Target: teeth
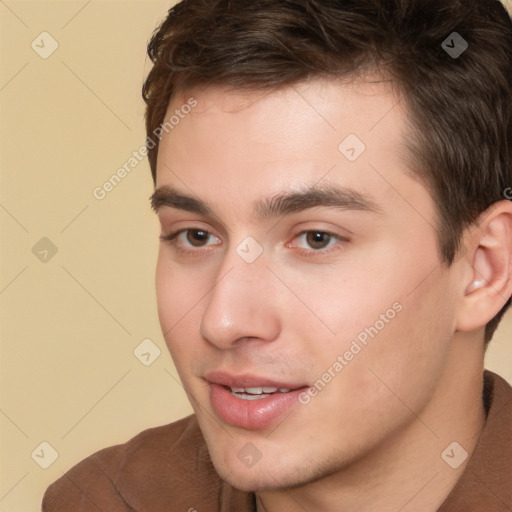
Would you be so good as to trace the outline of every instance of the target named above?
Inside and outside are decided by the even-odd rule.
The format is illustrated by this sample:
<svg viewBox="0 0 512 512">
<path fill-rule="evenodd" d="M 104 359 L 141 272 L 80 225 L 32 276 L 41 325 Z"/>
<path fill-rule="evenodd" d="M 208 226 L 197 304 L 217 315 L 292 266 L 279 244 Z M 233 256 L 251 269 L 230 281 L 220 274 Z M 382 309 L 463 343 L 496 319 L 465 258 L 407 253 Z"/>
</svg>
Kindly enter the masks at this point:
<svg viewBox="0 0 512 512">
<path fill-rule="evenodd" d="M 262 387 L 248 387 L 250 388 L 245 388 L 245 392 L 251 394 L 258 395 L 262 394 L 263 390 Z"/>
<path fill-rule="evenodd" d="M 245 394 L 241 395 L 235 395 L 239 398 L 246 400 L 258 400 L 266 397 L 269 395 L 256 395 Z"/>
<path fill-rule="evenodd" d="M 291 391 L 289 388 L 265 387 L 250 387 L 246 388 L 240 387 L 233 387 L 229 389 L 234 393 L 243 393 L 257 396 L 263 394 L 269 394 L 277 392 L 279 389 L 279 392 L 284 393 Z"/>
</svg>

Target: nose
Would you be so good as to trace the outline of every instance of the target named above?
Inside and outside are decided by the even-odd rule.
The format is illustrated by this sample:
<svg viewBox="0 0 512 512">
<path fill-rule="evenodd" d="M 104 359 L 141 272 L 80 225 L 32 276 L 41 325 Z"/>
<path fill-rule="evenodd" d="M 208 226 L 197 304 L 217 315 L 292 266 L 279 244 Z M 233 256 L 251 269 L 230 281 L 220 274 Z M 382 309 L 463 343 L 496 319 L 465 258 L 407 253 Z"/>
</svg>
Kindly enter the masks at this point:
<svg viewBox="0 0 512 512">
<path fill-rule="evenodd" d="M 216 283 L 207 298 L 206 306 L 201 321 L 200 328 L 202 336 L 212 344 L 221 349 L 235 348 L 249 340 L 270 342 L 277 339 L 280 331 L 279 298 L 275 277 L 267 267 L 263 257 L 252 263 L 245 262 L 233 249 L 226 257 L 216 277 Z"/>
</svg>

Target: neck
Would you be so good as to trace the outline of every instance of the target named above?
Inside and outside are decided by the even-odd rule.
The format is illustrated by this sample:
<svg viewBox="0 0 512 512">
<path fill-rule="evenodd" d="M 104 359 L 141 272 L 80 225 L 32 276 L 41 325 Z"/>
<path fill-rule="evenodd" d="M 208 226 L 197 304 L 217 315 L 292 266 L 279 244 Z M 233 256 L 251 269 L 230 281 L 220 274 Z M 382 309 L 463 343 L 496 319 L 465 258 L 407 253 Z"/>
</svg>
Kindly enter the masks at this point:
<svg viewBox="0 0 512 512">
<path fill-rule="evenodd" d="M 481 358 L 463 357 L 464 349 L 468 350 L 468 340 L 454 340 L 454 348 L 432 398 L 422 411 L 417 412 L 411 411 L 411 422 L 352 465 L 322 479 L 297 488 L 259 491 L 257 495 L 257 512 L 302 512 L 307 509 L 319 512 L 397 512 L 436 512 L 459 479 L 477 443 L 485 422 L 485 413 L 482 400 L 483 348 Z M 463 463 L 466 451 L 468 456 Z"/>
</svg>

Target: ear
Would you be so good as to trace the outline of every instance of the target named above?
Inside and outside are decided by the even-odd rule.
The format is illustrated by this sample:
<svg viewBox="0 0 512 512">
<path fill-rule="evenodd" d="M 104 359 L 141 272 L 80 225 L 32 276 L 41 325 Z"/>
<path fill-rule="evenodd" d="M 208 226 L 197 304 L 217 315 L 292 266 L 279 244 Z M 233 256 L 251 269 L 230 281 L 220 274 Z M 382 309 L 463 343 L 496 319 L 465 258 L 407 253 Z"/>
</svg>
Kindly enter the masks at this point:
<svg viewBox="0 0 512 512">
<path fill-rule="evenodd" d="M 467 265 L 460 304 L 458 311 L 456 329 L 462 331 L 471 331 L 483 327 L 499 313 L 512 294 L 512 201 L 503 200 L 494 204 L 481 214 L 479 221 L 470 227 L 464 260 Z"/>
</svg>

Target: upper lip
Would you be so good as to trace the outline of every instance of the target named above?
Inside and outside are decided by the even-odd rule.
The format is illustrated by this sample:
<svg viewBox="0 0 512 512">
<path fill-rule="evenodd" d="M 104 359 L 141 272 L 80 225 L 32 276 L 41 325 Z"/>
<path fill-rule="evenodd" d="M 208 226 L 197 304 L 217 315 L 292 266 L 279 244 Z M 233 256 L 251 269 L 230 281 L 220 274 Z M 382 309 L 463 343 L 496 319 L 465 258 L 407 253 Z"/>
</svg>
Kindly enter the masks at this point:
<svg viewBox="0 0 512 512">
<path fill-rule="evenodd" d="M 287 381 L 279 381 L 271 378 L 249 374 L 241 374 L 237 375 L 228 373 L 223 371 L 212 371 L 205 374 L 205 379 L 211 383 L 222 385 L 233 388 L 266 387 L 284 388 L 293 390 L 306 386 L 306 384 L 298 384 Z"/>
</svg>

